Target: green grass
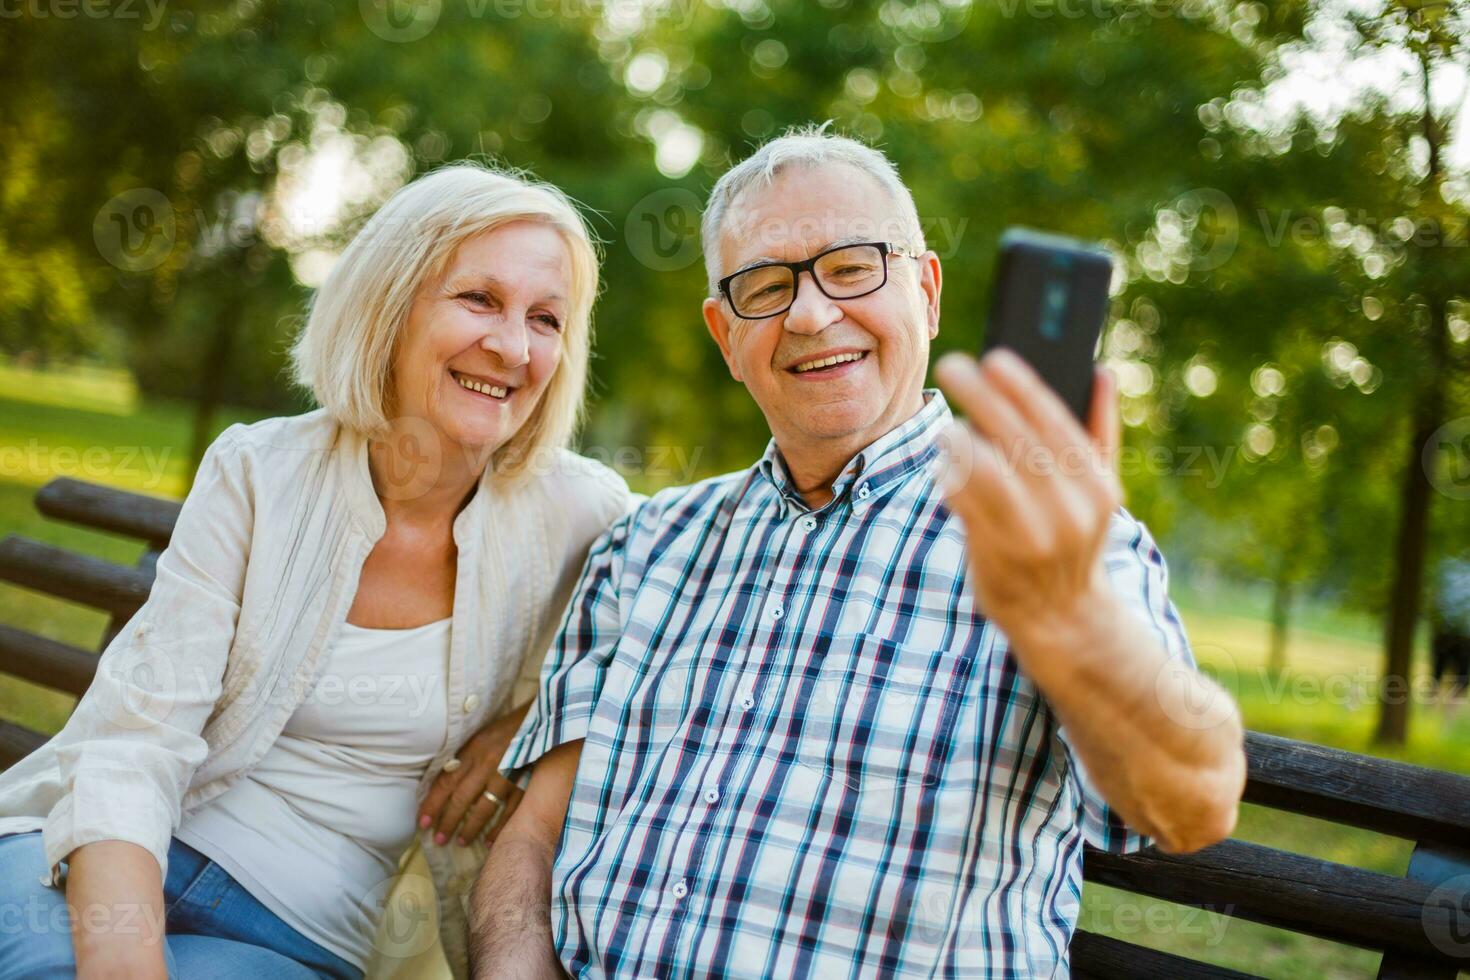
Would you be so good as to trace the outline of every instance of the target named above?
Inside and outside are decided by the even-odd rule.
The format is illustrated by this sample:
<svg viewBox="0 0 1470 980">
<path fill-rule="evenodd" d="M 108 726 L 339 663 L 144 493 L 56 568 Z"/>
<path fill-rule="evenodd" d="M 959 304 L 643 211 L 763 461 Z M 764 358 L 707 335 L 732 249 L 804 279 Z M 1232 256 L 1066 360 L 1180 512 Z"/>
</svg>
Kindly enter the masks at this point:
<svg viewBox="0 0 1470 980">
<path fill-rule="evenodd" d="M 35 489 L 53 477 L 67 475 L 167 497 L 181 497 L 187 483 L 190 422 L 188 405 L 139 398 L 127 375 L 93 369 L 46 372 L 28 371 L 0 361 L 0 534 L 20 534 L 120 562 L 133 563 L 142 550 L 135 542 L 42 519 L 31 504 Z M 1378 620 L 1363 613 L 1307 602 L 1297 609 L 1283 677 L 1266 674 L 1266 596 L 1259 590 L 1231 586 L 1207 590 L 1176 582 L 1174 591 L 1200 664 L 1236 695 L 1249 728 L 1363 752 L 1382 754 L 1370 742 L 1377 709 L 1370 697 L 1380 659 Z M 1372 977 L 1378 954 L 1088 884 L 1085 890 L 1080 926 L 1252 973 L 1283 978 Z M 1412 845 L 1404 841 L 1252 806 L 1244 806 L 1237 838 L 1394 875 L 1403 874 Z M 93 649 L 107 623 L 102 615 L 0 583 L 0 621 Z M 1413 704 L 1409 745 L 1386 754 L 1418 764 L 1470 773 L 1470 708 L 1453 715 L 1432 704 Z M 0 675 L 0 716 L 45 732 L 57 731 L 71 710 L 74 699 Z M 216 421 L 216 430 L 251 415 L 227 410 Z"/>
</svg>

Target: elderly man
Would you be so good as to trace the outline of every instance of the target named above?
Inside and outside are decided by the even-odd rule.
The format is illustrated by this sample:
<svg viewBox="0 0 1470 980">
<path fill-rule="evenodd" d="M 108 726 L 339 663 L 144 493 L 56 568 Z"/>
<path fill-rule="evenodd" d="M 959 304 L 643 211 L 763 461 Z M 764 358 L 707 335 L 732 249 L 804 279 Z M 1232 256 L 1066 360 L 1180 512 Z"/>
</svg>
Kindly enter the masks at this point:
<svg viewBox="0 0 1470 980">
<path fill-rule="evenodd" d="M 543 674 L 539 699 L 501 765 L 527 792 L 488 858 L 471 901 L 477 976 L 1040 977 L 1063 973 L 1079 904 L 1083 842 L 1118 853 L 1138 848 L 1146 835 L 1171 852 L 1194 850 L 1230 833 L 1244 780 L 1242 730 L 1232 701 L 1196 670 L 1167 590 L 1164 562 L 1145 529 L 1123 509 L 1109 460 L 1118 438 L 1116 388 L 1100 371 L 1088 431 L 1016 356 L 947 357 L 936 373 L 969 422 L 954 424 L 944 396 L 923 386 L 940 318 L 941 262 L 924 244 L 912 197 L 882 154 L 851 140 L 808 129 L 770 142 L 716 183 L 702 226 L 711 291 L 703 316 L 731 371 L 761 407 L 774 439 L 750 469 L 656 494 L 596 543 Z"/>
</svg>

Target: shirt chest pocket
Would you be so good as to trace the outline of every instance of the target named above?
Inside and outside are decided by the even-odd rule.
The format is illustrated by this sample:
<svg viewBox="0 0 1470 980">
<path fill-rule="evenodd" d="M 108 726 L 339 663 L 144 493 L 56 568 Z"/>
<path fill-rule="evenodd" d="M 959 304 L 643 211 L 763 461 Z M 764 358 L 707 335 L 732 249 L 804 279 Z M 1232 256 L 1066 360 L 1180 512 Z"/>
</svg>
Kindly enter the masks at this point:
<svg viewBox="0 0 1470 980">
<path fill-rule="evenodd" d="M 973 669 L 973 659 L 866 635 L 835 638 L 815 674 L 798 687 L 806 696 L 796 707 L 803 719 L 797 758 L 802 765 L 822 771 L 856 789 L 905 786 L 918 788 L 937 784 L 954 749 L 956 726 Z"/>
</svg>

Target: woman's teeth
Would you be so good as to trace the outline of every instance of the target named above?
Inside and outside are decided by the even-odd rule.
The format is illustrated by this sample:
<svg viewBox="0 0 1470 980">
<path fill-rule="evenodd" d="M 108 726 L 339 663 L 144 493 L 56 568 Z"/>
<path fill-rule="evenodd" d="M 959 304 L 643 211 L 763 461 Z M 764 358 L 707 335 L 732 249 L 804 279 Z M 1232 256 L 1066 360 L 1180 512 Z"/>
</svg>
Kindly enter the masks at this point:
<svg viewBox="0 0 1470 980">
<path fill-rule="evenodd" d="M 866 352 L 851 352 L 798 364 L 793 370 L 797 373 L 802 373 L 843 363 L 859 360 L 866 356 Z"/>
<path fill-rule="evenodd" d="M 464 388 L 499 399 L 504 399 L 508 394 L 508 388 L 501 386 L 491 386 L 464 376 L 453 374 L 454 379 Z"/>
</svg>

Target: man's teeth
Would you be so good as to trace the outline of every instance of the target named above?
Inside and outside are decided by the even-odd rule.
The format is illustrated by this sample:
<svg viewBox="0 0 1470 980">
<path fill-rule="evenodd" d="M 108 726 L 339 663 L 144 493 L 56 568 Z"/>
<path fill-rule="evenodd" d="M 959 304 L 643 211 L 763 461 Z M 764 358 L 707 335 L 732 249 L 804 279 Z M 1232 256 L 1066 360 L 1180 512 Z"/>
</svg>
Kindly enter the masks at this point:
<svg viewBox="0 0 1470 980">
<path fill-rule="evenodd" d="M 455 375 L 455 379 L 464 388 L 497 398 L 506 398 L 508 393 L 508 388 L 501 386 L 490 386 L 466 377 Z"/>
<path fill-rule="evenodd" d="M 805 362 L 797 365 L 794 369 L 797 373 L 801 373 L 842 363 L 859 360 L 866 356 L 866 352 L 850 352 L 829 357 L 822 359 Z"/>
</svg>

